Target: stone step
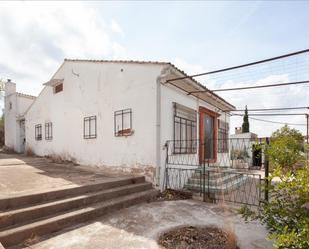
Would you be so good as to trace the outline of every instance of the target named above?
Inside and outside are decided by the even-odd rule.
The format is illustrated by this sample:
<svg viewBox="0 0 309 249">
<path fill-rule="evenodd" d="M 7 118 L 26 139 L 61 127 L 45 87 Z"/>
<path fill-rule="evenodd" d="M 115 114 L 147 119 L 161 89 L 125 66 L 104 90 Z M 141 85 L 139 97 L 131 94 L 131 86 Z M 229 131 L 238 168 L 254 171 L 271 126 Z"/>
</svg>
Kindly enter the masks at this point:
<svg viewBox="0 0 309 249">
<path fill-rule="evenodd" d="M 141 183 L 145 182 L 145 176 L 139 176 L 137 177 L 130 177 L 114 178 L 103 181 L 104 182 L 90 184 L 76 187 L 70 187 L 54 190 L 39 193 L 24 195 L 5 198 L 0 199 L 0 211 L 3 210 L 14 209 L 27 206 L 35 205 L 37 204 L 64 198 L 76 196 L 87 193 L 111 188 L 118 187 L 134 183 Z"/>
<path fill-rule="evenodd" d="M 206 192 L 217 193 L 225 193 L 230 191 L 242 185 L 246 182 L 247 178 L 245 175 L 227 183 L 221 184 L 217 184 L 209 185 L 209 191 L 208 188 L 208 184 L 206 184 L 205 188 Z M 192 184 L 185 184 L 184 188 L 192 191 L 196 191 L 198 192 L 203 190 L 203 186 L 199 184 L 194 183 Z"/>
<path fill-rule="evenodd" d="M 145 183 L 141 183 L 126 185 L 120 187 L 102 190 L 97 192 L 91 192 L 83 194 L 78 196 L 70 197 L 63 199 L 51 202 L 44 203 L 18 209 L 7 211 L 0 214 L 0 231 L 9 226 L 24 224 L 31 221 L 35 220 L 61 212 L 78 208 L 87 205 L 98 202 L 107 200 L 112 198 L 116 198 L 122 196 L 133 193 L 151 189 L 152 187 L 151 183 Z"/>
<path fill-rule="evenodd" d="M 231 181 L 235 180 L 235 179 L 243 177 L 243 175 L 239 174 L 226 174 L 222 173 L 221 177 L 215 178 L 209 177 L 209 185 L 219 185 L 226 184 Z M 194 178 L 196 177 L 188 179 L 188 184 L 203 184 L 203 177 L 201 178 Z M 208 185 L 208 177 L 206 173 L 205 180 L 205 184 Z"/>
<path fill-rule="evenodd" d="M 67 227 L 90 220 L 97 217 L 122 208 L 126 207 L 145 201 L 149 200 L 158 194 L 158 191 L 153 189 L 135 193 L 108 200 L 80 208 L 56 215 L 52 217 L 46 217 L 46 219 L 41 220 L 37 221 L 17 227 L 10 228 L 4 231 L 0 231 L 0 240 L 4 247 L 8 247 L 22 243 L 26 240 L 35 236 L 40 237 L 47 234 L 55 232 Z"/>
</svg>

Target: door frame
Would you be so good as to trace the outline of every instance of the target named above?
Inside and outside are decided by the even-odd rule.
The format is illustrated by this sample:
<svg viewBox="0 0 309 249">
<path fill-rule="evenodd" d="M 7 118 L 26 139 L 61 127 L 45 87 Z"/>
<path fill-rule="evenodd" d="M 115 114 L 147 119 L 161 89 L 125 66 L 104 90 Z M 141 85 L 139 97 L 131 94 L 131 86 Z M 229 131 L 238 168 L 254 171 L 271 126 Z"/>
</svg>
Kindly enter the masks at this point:
<svg viewBox="0 0 309 249">
<path fill-rule="evenodd" d="M 204 141 L 204 115 L 206 114 L 210 116 L 214 119 L 213 125 L 214 125 L 213 134 L 213 138 L 214 140 L 213 145 L 213 149 L 214 157 L 211 159 L 206 161 L 210 163 L 215 163 L 217 160 L 218 143 L 217 139 L 218 133 L 218 118 L 220 114 L 216 112 L 201 106 L 199 108 L 199 158 L 200 164 L 204 163 L 205 160 L 204 155 L 204 146 L 202 142 Z"/>
</svg>

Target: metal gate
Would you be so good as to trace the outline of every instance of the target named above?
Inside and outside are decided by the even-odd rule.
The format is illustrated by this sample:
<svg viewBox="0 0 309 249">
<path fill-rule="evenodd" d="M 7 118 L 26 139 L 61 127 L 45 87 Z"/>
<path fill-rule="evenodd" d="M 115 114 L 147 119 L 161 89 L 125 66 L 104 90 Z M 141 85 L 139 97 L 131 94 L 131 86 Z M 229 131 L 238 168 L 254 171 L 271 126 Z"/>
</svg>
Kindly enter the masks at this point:
<svg viewBox="0 0 309 249">
<path fill-rule="evenodd" d="M 201 150 L 205 151 L 206 147 L 204 144 L 210 145 L 209 141 L 190 140 L 174 141 L 176 140 L 167 141 L 166 146 L 165 188 L 179 190 L 190 191 L 202 197 L 204 201 L 211 201 L 216 202 L 223 201 L 242 204 L 257 206 L 264 197 L 261 188 L 263 177 L 261 169 L 262 165 L 257 165 L 256 161 L 262 161 L 262 158 L 257 159 L 254 155 L 259 155 L 264 158 L 263 153 L 256 153 L 255 148 L 261 149 L 258 145 L 261 142 L 253 139 L 225 139 L 224 144 L 225 150 L 220 151 L 216 151 L 215 158 L 201 158 L 200 153 Z M 217 141 L 213 144 L 223 145 L 221 141 Z M 190 146 L 189 153 L 185 153 L 187 146 Z M 180 151 L 184 153 L 175 153 Z"/>
</svg>

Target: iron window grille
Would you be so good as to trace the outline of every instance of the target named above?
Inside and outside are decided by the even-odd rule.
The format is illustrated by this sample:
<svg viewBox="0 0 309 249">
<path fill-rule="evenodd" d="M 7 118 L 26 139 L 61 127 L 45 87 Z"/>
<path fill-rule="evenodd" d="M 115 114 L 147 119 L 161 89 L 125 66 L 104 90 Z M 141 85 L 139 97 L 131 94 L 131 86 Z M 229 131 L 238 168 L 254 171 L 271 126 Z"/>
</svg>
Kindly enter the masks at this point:
<svg viewBox="0 0 309 249">
<path fill-rule="evenodd" d="M 197 131 L 196 122 L 197 118 L 196 115 L 196 111 L 192 109 L 176 103 L 174 103 L 174 146 L 173 150 L 174 154 L 195 154 L 197 151 Z"/>
<path fill-rule="evenodd" d="M 93 139 L 97 137 L 97 125 L 96 116 L 89 116 L 84 118 L 84 139 Z"/>
<path fill-rule="evenodd" d="M 48 140 L 52 140 L 53 136 L 52 129 L 52 122 L 47 122 L 49 123 L 45 123 L 45 139 Z"/>
<path fill-rule="evenodd" d="M 130 108 L 126 109 L 125 109 L 117 111 L 114 112 L 114 135 L 118 137 L 119 136 L 129 136 L 133 134 L 132 125 L 132 109 Z"/>
<path fill-rule="evenodd" d="M 229 133 L 229 123 L 225 122 L 221 120 L 218 120 L 218 153 L 228 153 L 229 151 L 229 139 L 228 141 Z"/>
<path fill-rule="evenodd" d="M 42 125 L 41 124 L 37 124 L 36 126 L 35 124 L 35 140 L 42 140 Z"/>
</svg>

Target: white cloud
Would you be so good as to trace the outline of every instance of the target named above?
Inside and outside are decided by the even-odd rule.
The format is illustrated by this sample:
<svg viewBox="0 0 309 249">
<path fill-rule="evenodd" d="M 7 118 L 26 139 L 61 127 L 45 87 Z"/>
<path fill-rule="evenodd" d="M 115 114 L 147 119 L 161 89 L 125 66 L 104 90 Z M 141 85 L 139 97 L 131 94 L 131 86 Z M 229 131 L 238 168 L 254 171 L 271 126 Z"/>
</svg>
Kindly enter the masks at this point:
<svg viewBox="0 0 309 249">
<path fill-rule="evenodd" d="M 117 42 L 117 37 L 124 34 L 119 24 L 114 20 L 103 20 L 97 10 L 80 2 L 1 2 L 0 15 L 1 19 L 0 26 L 0 77 L 9 78 L 18 83 L 18 90 L 33 94 L 37 94 L 42 88 L 41 84 L 48 80 L 62 62 L 63 58 L 82 58 L 105 59 L 117 58 L 118 59 L 126 57 L 126 50 L 122 45 Z"/>
<path fill-rule="evenodd" d="M 113 19 L 111 22 L 111 30 L 116 33 L 119 34 L 124 37 L 124 32 L 116 20 Z"/>
</svg>

